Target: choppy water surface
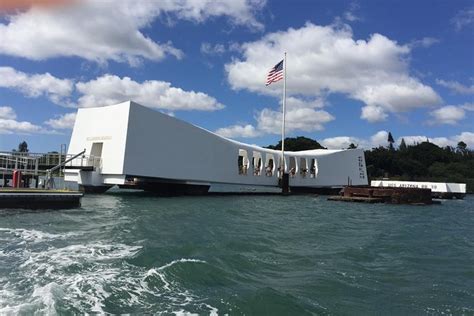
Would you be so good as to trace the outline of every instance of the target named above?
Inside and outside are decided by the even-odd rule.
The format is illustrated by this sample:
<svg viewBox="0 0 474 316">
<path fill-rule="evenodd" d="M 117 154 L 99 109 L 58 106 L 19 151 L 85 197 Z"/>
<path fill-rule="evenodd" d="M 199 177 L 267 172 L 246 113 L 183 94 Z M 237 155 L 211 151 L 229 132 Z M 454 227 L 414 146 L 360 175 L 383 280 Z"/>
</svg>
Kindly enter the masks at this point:
<svg viewBox="0 0 474 316">
<path fill-rule="evenodd" d="M 139 194 L 113 193 L 86 196 L 80 209 L 58 211 L 28 212 L 0 210 L 0 314 L 45 314 L 100 313 L 239 314 L 297 315 L 312 314 L 474 314 L 474 197 L 468 197 L 462 201 L 446 201 L 442 204 L 424 207 L 352 204 L 326 201 L 326 197 L 300 196 L 252 196 L 161 198 Z"/>
</svg>

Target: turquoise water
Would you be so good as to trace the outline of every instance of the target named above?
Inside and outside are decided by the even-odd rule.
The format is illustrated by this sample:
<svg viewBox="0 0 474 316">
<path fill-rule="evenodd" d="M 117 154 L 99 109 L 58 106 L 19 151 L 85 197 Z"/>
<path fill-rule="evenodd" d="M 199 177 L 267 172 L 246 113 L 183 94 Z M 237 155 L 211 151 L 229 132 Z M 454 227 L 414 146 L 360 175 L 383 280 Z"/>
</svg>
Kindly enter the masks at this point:
<svg viewBox="0 0 474 316">
<path fill-rule="evenodd" d="M 0 210 L 0 314 L 19 314 L 128 313 L 201 314 L 294 315 L 317 314 L 329 315 L 368 314 L 474 314 L 474 197 L 468 197 L 462 201 L 444 201 L 441 205 L 423 206 L 368 205 L 326 201 L 326 197 L 302 196 L 248 196 L 157 198 L 145 194 L 113 193 L 84 196 L 82 208 L 73 210 L 30 212 Z"/>
</svg>

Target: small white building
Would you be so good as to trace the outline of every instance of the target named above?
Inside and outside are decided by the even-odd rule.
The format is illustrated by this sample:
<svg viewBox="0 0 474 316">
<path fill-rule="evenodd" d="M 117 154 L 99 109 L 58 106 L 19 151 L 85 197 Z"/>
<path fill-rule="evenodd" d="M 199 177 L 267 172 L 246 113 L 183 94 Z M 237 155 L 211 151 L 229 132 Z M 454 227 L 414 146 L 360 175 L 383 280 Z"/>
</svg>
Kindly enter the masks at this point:
<svg viewBox="0 0 474 316">
<path fill-rule="evenodd" d="M 66 169 L 65 180 L 76 182 L 85 189 L 95 191 L 105 190 L 114 185 L 171 193 L 178 191 L 182 193 L 206 193 L 210 184 L 216 183 L 274 187 L 278 186 L 280 174 L 281 152 L 235 141 L 130 101 L 118 104 L 102 107 L 79 109 L 77 115 L 67 154 L 77 154 L 85 149 L 87 158 L 77 159 Z M 285 152 L 285 171 L 290 174 L 289 183 L 292 190 L 340 187 L 349 183 L 353 185 L 368 185 L 364 153 L 360 148 L 350 150 L 312 150 L 296 152 Z"/>
<path fill-rule="evenodd" d="M 431 182 L 402 181 L 388 180 L 371 180 L 371 187 L 384 187 L 407 188 L 414 188 L 431 189 L 432 193 L 432 196 L 440 198 L 463 198 L 466 193 L 466 184 L 462 183 L 453 183 Z"/>
</svg>

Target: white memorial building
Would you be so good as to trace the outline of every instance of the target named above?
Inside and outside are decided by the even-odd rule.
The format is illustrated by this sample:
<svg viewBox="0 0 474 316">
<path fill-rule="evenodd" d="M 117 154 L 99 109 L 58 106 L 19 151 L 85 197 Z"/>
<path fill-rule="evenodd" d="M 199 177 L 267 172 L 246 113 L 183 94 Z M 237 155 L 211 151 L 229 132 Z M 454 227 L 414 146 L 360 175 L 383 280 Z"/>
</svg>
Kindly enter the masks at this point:
<svg viewBox="0 0 474 316">
<path fill-rule="evenodd" d="M 235 141 L 130 101 L 119 104 L 101 107 L 79 109 L 77 115 L 67 154 L 73 155 L 85 151 L 84 157 L 73 161 L 65 171 L 65 180 L 76 182 L 86 191 L 103 191 L 115 185 L 124 188 L 136 188 L 164 194 L 201 194 L 206 192 L 211 184 L 231 184 L 270 187 L 275 187 L 279 185 L 281 159 L 281 151 L 268 149 Z M 289 173 L 289 185 L 292 191 L 310 190 L 339 187 L 349 184 L 356 185 L 368 185 L 364 153 L 362 149 L 340 150 L 329 150 L 319 149 L 295 152 L 285 151 L 285 172 Z"/>
</svg>

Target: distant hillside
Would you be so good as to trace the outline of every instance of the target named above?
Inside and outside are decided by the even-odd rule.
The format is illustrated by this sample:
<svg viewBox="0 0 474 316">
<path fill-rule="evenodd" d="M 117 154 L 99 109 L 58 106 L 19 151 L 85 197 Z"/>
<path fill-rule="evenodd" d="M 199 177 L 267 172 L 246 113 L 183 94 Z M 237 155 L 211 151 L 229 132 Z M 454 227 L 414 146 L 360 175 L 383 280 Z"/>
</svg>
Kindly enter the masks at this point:
<svg viewBox="0 0 474 316">
<path fill-rule="evenodd" d="M 320 144 L 320 143 L 315 140 L 306 137 L 300 136 L 299 137 L 293 138 L 285 138 L 285 150 L 290 151 L 301 151 L 315 149 L 327 149 Z M 282 143 L 281 140 L 275 145 L 271 145 L 265 148 L 267 148 L 277 150 L 281 150 Z"/>
</svg>

